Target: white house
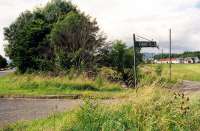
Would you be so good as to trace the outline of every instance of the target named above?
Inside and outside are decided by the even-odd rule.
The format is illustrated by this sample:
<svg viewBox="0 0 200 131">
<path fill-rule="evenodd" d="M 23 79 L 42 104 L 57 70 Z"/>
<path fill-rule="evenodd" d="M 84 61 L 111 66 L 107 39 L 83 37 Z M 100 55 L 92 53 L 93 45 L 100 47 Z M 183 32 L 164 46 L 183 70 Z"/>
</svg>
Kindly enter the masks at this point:
<svg viewBox="0 0 200 131">
<path fill-rule="evenodd" d="M 197 57 L 193 57 L 194 61 L 194 63 L 200 63 L 200 59 Z"/>
<path fill-rule="evenodd" d="M 190 64 L 191 62 L 191 64 L 196 63 L 200 63 L 200 59 L 197 57 L 188 57 L 184 59 L 184 63 L 186 64 Z"/>
</svg>

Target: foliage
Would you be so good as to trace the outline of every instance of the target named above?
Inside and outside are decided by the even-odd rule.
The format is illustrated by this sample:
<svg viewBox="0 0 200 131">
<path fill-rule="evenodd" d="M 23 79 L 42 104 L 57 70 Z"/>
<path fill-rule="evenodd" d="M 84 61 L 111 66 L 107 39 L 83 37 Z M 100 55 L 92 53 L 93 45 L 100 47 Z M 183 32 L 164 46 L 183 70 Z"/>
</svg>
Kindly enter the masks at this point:
<svg viewBox="0 0 200 131">
<path fill-rule="evenodd" d="M 0 68 L 4 68 L 7 67 L 8 64 L 6 59 L 2 56 L 0 54 Z"/>
<path fill-rule="evenodd" d="M 128 47 L 127 48 L 126 43 L 120 40 L 116 40 L 112 42 L 110 46 L 106 46 L 102 48 L 99 50 L 99 54 L 96 56 L 97 62 L 98 63 L 101 65 L 105 66 L 109 66 L 114 68 L 119 71 L 123 69 L 124 68 L 132 68 L 134 63 L 133 61 L 134 59 L 134 54 L 133 49 L 132 47 Z M 136 57 L 137 57 L 136 61 L 136 65 L 138 65 L 140 64 L 142 60 L 142 55 L 138 52 L 140 52 L 140 49 L 136 49 Z"/>
<path fill-rule="evenodd" d="M 79 67 L 83 64 L 85 65 L 87 63 L 92 62 L 93 55 L 96 50 L 104 44 L 104 39 L 102 35 L 98 34 L 99 30 L 99 28 L 96 21 L 91 19 L 90 17 L 80 13 L 75 12 L 71 12 L 65 16 L 63 20 L 59 21 L 55 24 L 51 34 L 52 42 L 53 45 L 55 50 L 56 57 L 58 61 L 61 66 L 68 69 L 72 67 L 72 66 Z"/>
<path fill-rule="evenodd" d="M 72 66 L 70 65 L 79 66 L 83 61 L 87 62 L 91 61 L 91 57 L 96 49 L 103 43 L 104 39 L 101 35 L 98 35 L 99 28 L 95 20 L 92 21 L 90 17 L 85 15 L 76 9 L 76 7 L 69 2 L 62 0 L 52 0 L 43 8 L 38 8 L 33 11 L 26 11 L 21 14 L 10 26 L 4 29 L 4 34 L 5 38 L 8 42 L 5 49 L 7 55 L 13 62 L 19 71 L 23 73 L 27 71 L 37 70 L 41 71 L 45 71 L 54 70 L 57 65 L 58 64 L 54 62 L 58 59 L 60 65 L 68 68 Z"/>
<path fill-rule="evenodd" d="M 122 75 L 118 72 L 117 71 L 112 69 L 112 68 L 107 67 L 103 67 L 99 69 L 99 75 L 103 78 L 110 81 L 118 81 L 122 80 Z"/>
<path fill-rule="evenodd" d="M 114 70 L 118 71 L 119 74 L 121 74 L 122 81 L 124 81 L 126 85 L 131 86 L 135 85 L 134 84 L 134 73 L 132 69 L 133 69 L 134 61 L 134 55 L 133 48 L 131 47 L 127 47 L 126 44 L 121 41 L 117 40 L 113 42 L 111 47 L 109 48 L 106 47 L 100 50 L 101 51 L 100 55 L 97 55 L 97 63 L 104 66 L 109 66 L 113 68 Z M 138 66 L 142 61 L 142 55 L 138 52 L 140 52 L 140 49 L 136 49 L 136 66 Z"/>
</svg>

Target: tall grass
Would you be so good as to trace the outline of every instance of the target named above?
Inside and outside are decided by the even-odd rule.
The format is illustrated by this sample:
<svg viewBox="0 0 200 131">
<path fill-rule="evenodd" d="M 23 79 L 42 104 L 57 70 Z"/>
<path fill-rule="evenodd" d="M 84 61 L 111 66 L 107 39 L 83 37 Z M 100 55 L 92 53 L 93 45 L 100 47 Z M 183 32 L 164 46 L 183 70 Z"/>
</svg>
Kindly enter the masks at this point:
<svg viewBox="0 0 200 131">
<path fill-rule="evenodd" d="M 175 93 L 169 90 L 161 88 L 155 87 L 145 87 L 140 89 L 139 89 L 137 93 L 133 93 L 131 98 L 123 100 L 119 100 L 118 103 L 106 104 L 103 105 L 96 101 L 86 100 L 81 108 L 67 114 L 57 115 L 56 119 L 57 121 L 55 127 L 57 127 L 55 130 L 61 130 L 84 131 L 142 131 L 196 131 L 200 130 L 200 100 L 191 101 L 189 97 L 188 97 L 183 94 Z M 44 120 L 40 120 L 32 122 L 19 123 L 11 126 L 6 129 L 8 129 L 16 131 L 22 127 L 26 130 L 40 130 L 42 129 L 46 131 L 49 130 L 54 130 L 53 117 Z"/>
<path fill-rule="evenodd" d="M 91 80 L 86 77 L 85 78 L 82 74 L 76 77 L 71 78 L 71 76 L 65 76 L 51 77 L 47 75 L 29 74 L 19 75 L 13 74 L 8 75 L 3 77 L 0 77 L 0 95 L 30 95 L 34 96 L 41 95 L 55 95 L 76 94 L 92 94 L 97 95 L 94 93 L 109 93 L 122 92 L 124 91 L 118 83 L 112 83 L 107 81 L 100 78 L 97 78 L 97 80 Z"/>
<path fill-rule="evenodd" d="M 149 89 L 143 89 L 139 92 L 143 94 L 143 95 L 136 96 L 129 101 L 125 103 L 120 105 L 110 106 L 101 106 L 95 103 L 87 102 L 78 115 L 78 121 L 74 127 L 75 130 L 80 130 L 89 131 L 98 130 L 109 131 L 114 130 L 118 131 L 133 130 L 143 131 L 150 130 L 167 131 L 172 130 L 179 131 L 200 130 L 200 102 L 194 105 L 189 99 L 182 94 L 174 94 L 164 89 L 158 89 L 154 88 L 153 90 Z"/>
</svg>

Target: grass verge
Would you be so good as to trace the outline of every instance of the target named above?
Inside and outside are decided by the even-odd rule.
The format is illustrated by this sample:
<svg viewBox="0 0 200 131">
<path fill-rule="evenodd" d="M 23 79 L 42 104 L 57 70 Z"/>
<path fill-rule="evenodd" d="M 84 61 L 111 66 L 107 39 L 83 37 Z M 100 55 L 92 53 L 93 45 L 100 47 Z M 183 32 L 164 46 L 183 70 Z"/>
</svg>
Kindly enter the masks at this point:
<svg viewBox="0 0 200 131">
<path fill-rule="evenodd" d="M 13 74 L 9 74 L 9 75 L 1 77 L 0 78 L 0 96 L 20 96 L 24 97 L 29 96 L 33 96 L 54 95 L 79 95 L 83 97 L 89 97 L 106 98 L 119 97 L 123 97 L 126 93 L 130 91 L 131 90 L 126 90 L 122 88 L 121 88 L 120 84 L 116 83 L 111 83 L 104 80 L 99 80 L 100 78 L 97 80 L 92 81 L 82 76 L 77 77 L 72 79 L 66 76 L 58 77 L 51 77 L 43 75 L 28 74 L 20 75 Z"/>
</svg>

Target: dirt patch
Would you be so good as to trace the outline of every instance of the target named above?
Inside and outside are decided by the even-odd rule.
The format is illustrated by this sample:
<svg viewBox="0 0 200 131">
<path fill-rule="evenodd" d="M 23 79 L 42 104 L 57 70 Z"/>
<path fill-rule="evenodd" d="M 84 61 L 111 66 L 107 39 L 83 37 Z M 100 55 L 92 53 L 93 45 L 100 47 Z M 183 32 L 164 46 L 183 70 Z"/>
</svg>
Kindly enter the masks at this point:
<svg viewBox="0 0 200 131">
<path fill-rule="evenodd" d="M 190 81 L 186 80 L 182 80 L 184 81 L 179 85 L 179 91 L 186 93 L 189 93 L 196 92 L 200 91 L 200 82 Z"/>
</svg>

